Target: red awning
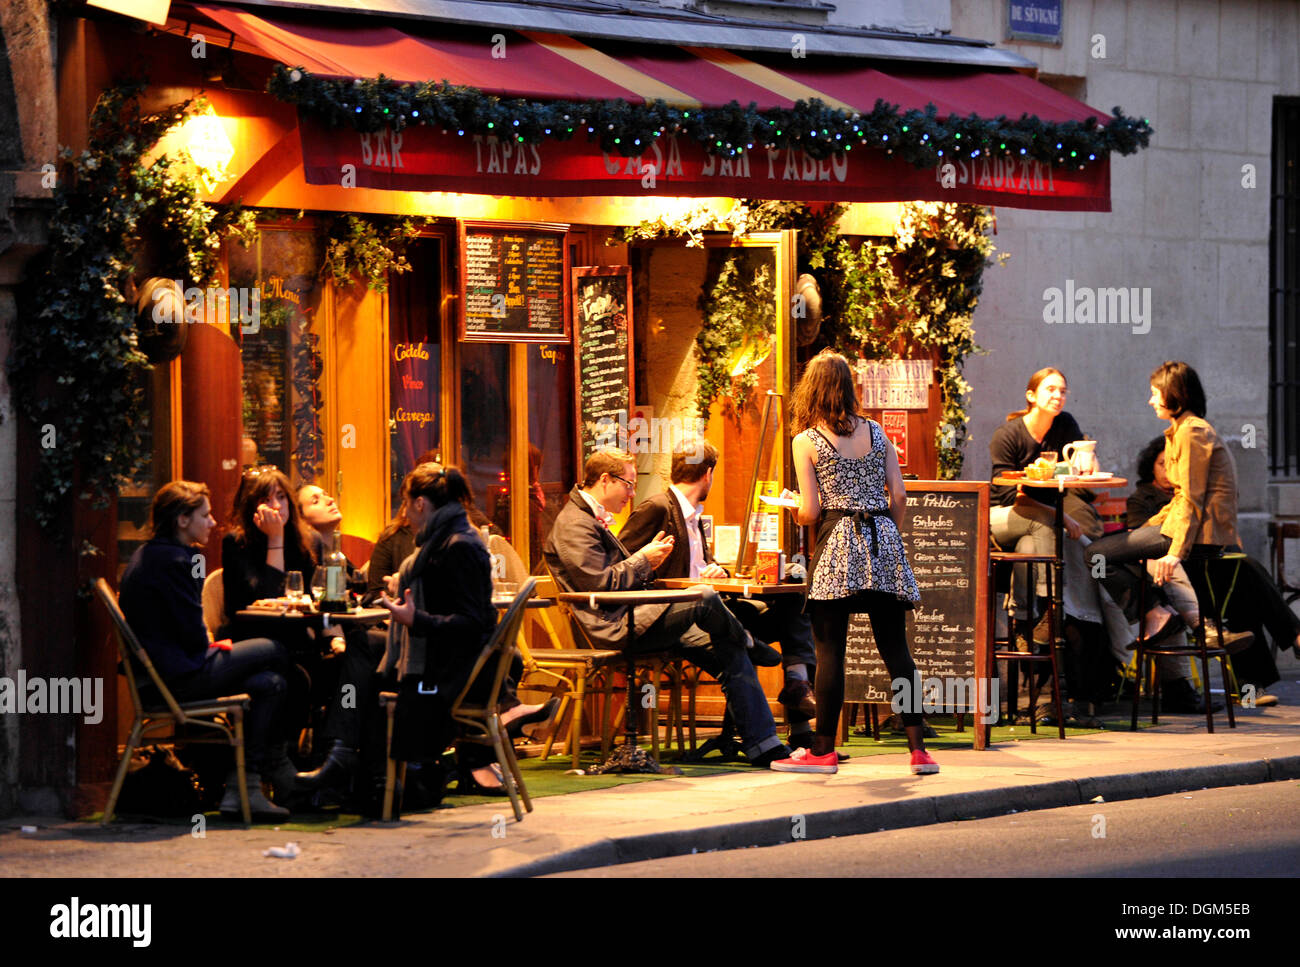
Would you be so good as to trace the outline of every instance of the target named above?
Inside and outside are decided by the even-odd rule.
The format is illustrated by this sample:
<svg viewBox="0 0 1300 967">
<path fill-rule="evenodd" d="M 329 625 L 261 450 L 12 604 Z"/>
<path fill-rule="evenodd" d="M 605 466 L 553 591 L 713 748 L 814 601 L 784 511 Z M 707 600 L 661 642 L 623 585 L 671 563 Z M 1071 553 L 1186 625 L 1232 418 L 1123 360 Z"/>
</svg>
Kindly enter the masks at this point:
<svg viewBox="0 0 1300 967">
<path fill-rule="evenodd" d="M 195 5 L 194 9 L 269 58 L 319 75 L 358 79 L 384 75 L 399 82 L 444 81 L 503 96 L 547 100 L 623 99 L 637 104 L 658 99 L 680 106 L 721 106 L 734 101 L 778 108 L 817 98 L 835 107 L 869 114 L 879 98 L 906 111 L 934 104 L 940 115 L 1020 118 L 1024 113 L 1057 122 L 1109 116 L 1021 74 L 906 62 L 870 63 L 849 58 L 742 57 L 727 50 L 578 39 L 557 34 L 439 25 L 436 35 L 427 24 L 406 21 L 399 27 L 355 19 L 325 21 L 278 10 L 273 18 L 226 7 Z M 1014 207 L 1095 211 L 1110 211 L 1108 160 L 1074 171 L 1032 160 L 954 159 L 954 170 L 921 169 L 872 149 L 818 162 L 798 150 L 758 150 L 736 160 L 713 158 L 691 139 L 665 137 L 640 159 L 610 156 L 583 140 L 523 145 L 418 126 L 372 134 L 330 128 L 304 115 L 300 119 L 306 180 L 313 184 L 340 184 L 350 164 L 358 187 L 534 196 L 625 195 L 731 196 L 816 201 L 961 201 Z"/>
</svg>

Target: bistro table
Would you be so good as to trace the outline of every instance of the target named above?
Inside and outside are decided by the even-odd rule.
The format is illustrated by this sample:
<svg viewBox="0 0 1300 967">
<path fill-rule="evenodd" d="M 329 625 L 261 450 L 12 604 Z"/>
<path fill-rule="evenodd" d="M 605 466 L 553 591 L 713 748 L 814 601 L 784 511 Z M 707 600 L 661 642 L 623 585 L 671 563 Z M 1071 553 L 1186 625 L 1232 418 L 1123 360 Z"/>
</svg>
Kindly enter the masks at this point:
<svg viewBox="0 0 1300 967">
<path fill-rule="evenodd" d="M 234 617 L 245 620 L 264 620 L 289 622 L 299 627 L 317 629 L 327 628 L 332 624 L 346 624 L 371 625 L 380 623 L 389 617 L 389 611 L 384 608 L 359 608 L 344 612 L 322 612 L 314 609 L 303 611 L 287 606 L 277 608 L 250 608 L 238 611 Z"/>
<path fill-rule="evenodd" d="M 632 648 L 635 638 L 635 609 L 636 605 L 662 603 L 671 604 L 696 602 L 703 598 L 703 592 L 698 590 L 649 588 L 640 590 L 591 592 L 563 592 L 557 595 L 559 600 L 572 605 L 584 605 L 591 608 L 628 606 L 627 616 L 628 630 L 626 643 L 623 650 L 627 663 L 626 671 L 627 689 L 625 717 L 625 744 L 612 751 L 610 757 L 598 769 L 599 773 L 659 771 L 659 766 L 653 757 L 638 748 L 637 715 L 633 713 L 635 706 L 635 665 L 636 655 Z"/>
<path fill-rule="evenodd" d="M 553 607 L 556 603 L 556 599 L 543 597 L 530 597 L 525 602 L 525 609 L 537 609 Z M 492 597 L 492 603 L 498 610 L 505 610 L 513 603 L 515 595 L 511 594 L 498 595 L 494 593 Z"/>
<path fill-rule="evenodd" d="M 747 598 L 796 594 L 801 595 L 806 594 L 808 587 L 806 583 L 761 583 L 748 579 L 728 577 L 724 578 L 672 579 L 661 579 L 656 582 L 657 586 L 667 589 L 686 589 L 699 585 L 707 585 L 721 594 L 735 595 Z"/>
<path fill-rule="evenodd" d="M 1042 480 L 1034 480 L 1022 475 L 1011 476 L 999 475 L 991 481 L 992 485 L 1045 490 L 1052 489 L 1062 493 L 1062 498 L 1056 503 L 1054 524 L 1055 536 L 1055 558 L 1053 564 L 1053 599 L 1051 604 L 1056 616 L 1057 641 L 1052 642 L 1052 648 L 1061 646 L 1064 624 L 1064 489 L 1083 489 L 1096 490 L 1128 486 L 1127 478 L 1113 475 L 1097 476 L 1065 475 Z"/>
</svg>

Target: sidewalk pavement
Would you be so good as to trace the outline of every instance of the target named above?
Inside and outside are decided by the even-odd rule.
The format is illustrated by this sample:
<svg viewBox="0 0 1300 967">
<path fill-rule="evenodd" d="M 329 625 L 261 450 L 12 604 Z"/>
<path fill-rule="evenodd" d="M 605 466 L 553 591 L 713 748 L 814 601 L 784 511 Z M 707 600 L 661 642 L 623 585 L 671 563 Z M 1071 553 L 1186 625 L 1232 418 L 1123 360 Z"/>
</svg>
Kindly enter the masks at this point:
<svg viewBox="0 0 1300 967">
<path fill-rule="evenodd" d="M 118 823 L 106 831 L 93 824 L 38 817 L 16 817 L 0 822 L 0 876 L 230 876 L 496 876 L 538 875 L 697 852 L 782 844 L 798 837 L 814 839 L 1072 805 L 1156 796 L 1189 789 L 1300 779 L 1300 672 L 1293 659 L 1283 669 L 1283 681 L 1268 690 L 1281 700 L 1277 707 L 1237 710 L 1237 729 L 1228 729 L 1224 713 L 1215 714 L 1216 732 L 1208 735 L 1203 716 L 1168 716 L 1155 728 L 999 744 L 985 751 L 944 751 L 936 755 L 943 771 L 935 776 L 911 776 L 906 755 L 873 755 L 851 759 L 834 776 L 782 774 L 759 770 L 697 778 L 676 777 L 540 799 L 522 823 L 515 823 L 507 801 L 415 814 L 391 824 L 375 822 L 323 832 L 283 832 L 270 827 L 208 829 L 204 838 L 194 838 L 189 827 Z M 262 850 L 293 840 L 302 850 L 296 859 L 266 858 Z"/>
</svg>

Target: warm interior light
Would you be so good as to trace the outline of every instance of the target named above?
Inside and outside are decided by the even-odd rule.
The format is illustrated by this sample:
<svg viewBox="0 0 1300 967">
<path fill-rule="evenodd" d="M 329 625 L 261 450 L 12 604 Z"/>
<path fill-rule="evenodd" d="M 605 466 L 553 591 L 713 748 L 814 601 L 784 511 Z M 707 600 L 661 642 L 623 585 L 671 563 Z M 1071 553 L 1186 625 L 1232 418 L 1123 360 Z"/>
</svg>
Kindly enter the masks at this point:
<svg viewBox="0 0 1300 967">
<path fill-rule="evenodd" d="M 226 133 L 222 121 L 210 104 L 206 110 L 188 119 L 181 127 L 180 138 L 184 151 L 194 163 L 207 191 L 211 194 L 228 176 L 228 169 L 235 153 L 234 147 Z"/>
</svg>

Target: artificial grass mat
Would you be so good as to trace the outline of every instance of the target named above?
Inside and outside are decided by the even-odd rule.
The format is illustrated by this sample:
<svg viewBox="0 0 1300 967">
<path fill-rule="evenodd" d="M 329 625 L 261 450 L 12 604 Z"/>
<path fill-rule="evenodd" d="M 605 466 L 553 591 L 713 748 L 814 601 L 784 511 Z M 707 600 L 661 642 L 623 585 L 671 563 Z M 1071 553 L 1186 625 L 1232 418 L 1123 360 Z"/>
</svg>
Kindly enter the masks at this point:
<svg viewBox="0 0 1300 967">
<path fill-rule="evenodd" d="M 753 770 L 743 762 L 722 762 L 712 758 L 696 763 L 678 761 L 675 745 L 661 751 L 662 774 L 570 775 L 571 758 L 554 754 L 547 762 L 537 757 L 518 760 L 530 798 L 535 799 L 676 777 L 705 777 Z M 360 824 L 366 819 L 355 813 L 324 810 L 317 812 L 297 812 L 290 821 L 278 824 L 273 828 L 288 832 L 325 832 L 330 829 Z M 965 730 L 958 732 L 953 716 L 934 716 L 926 719 L 938 735 L 925 739 L 928 750 L 949 752 L 973 748 L 974 733 L 968 717 Z M 902 754 L 908 751 L 905 734 L 882 731 L 880 742 L 867 735 L 850 735 L 848 742 L 837 747 L 855 759 L 873 755 Z M 1056 739 L 1057 728 L 1039 723 L 1036 734 L 1027 726 L 994 725 L 989 742 L 994 745 L 1037 739 Z M 509 811 L 509 799 L 501 796 L 459 795 L 453 789 L 436 809 L 493 803 Z M 1129 722 L 1124 714 L 1103 717 L 1104 729 L 1065 728 L 1067 736 L 1079 736 L 1107 730 L 1127 730 Z M 191 827 L 190 818 L 167 818 L 122 813 L 115 820 L 121 822 L 140 822 Z M 209 828 L 242 828 L 242 823 L 227 821 L 214 811 L 205 814 Z M 582 753 L 581 766 L 589 770 L 600 761 L 598 749 Z M 432 810 L 405 810 L 404 816 Z M 101 813 L 84 819 L 98 823 Z M 1149 721 L 1139 721 L 1139 728 L 1149 727 Z"/>
</svg>

